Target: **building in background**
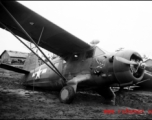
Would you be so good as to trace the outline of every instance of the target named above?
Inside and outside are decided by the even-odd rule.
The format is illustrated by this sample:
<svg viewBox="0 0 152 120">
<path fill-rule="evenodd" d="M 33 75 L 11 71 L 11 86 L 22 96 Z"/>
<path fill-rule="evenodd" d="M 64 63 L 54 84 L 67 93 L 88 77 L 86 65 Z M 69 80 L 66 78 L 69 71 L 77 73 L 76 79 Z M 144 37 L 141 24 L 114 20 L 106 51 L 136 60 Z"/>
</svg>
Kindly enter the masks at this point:
<svg viewBox="0 0 152 120">
<path fill-rule="evenodd" d="M 4 50 L 5 51 L 1 54 L 0 58 L 2 63 L 8 64 L 11 65 L 15 67 L 23 68 L 24 63 L 28 55 L 28 53 L 18 52 L 18 51 Z"/>
<path fill-rule="evenodd" d="M 144 61 L 149 67 L 146 68 L 146 70 L 152 73 L 152 59 L 148 59 Z"/>
</svg>

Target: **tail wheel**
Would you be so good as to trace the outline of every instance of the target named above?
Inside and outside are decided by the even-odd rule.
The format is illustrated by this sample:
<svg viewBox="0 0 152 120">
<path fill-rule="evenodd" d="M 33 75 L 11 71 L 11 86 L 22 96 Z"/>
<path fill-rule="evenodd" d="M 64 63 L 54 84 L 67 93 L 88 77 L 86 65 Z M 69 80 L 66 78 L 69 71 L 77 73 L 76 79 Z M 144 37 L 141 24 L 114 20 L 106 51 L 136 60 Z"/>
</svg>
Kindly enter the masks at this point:
<svg viewBox="0 0 152 120">
<path fill-rule="evenodd" d="M 75 92 L 73 87 L 71 86 L 67 86 L 63 87 L 60 93 L 60 101 L 63 103 L 71 103 L 75 95 Z"/>
</svg>

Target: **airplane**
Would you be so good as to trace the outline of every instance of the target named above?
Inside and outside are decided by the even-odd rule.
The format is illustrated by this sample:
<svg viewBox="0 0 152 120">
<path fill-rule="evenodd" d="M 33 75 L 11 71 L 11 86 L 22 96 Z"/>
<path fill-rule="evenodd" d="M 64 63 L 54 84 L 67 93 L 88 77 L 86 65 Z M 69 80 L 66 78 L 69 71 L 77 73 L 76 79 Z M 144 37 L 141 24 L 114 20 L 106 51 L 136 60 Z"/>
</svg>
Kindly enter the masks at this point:
<svg viewBox="0 0 152 120">
<path fill-rule="evenodd" d="M 0 13 L 2 17 L 0 17 L 0 28 L 4 29 L 12 34 L 32 52 L 27 58 L 24 65 L 23 69 L 16 68 L 12 66 L 2 63 L 1 62 L 0 67 L 5 69 L 14 71 L 23 74 L 21 79 L 21 83 L 26 86 L 31 86 L 50 89 L 60 91 L 59 98 L 62 103 L 70 103 L 72 102 L 77 91 L 86 90 L 93 90 L 95 91 L 104 98 L 106 104 L 115 104 L 115 100 L 116 96 L 111 87 L 118 86 L 121 88 L 128 86 L 137 85 L 141 85 L 145 82 L 152 81 L 152 75 L 144 71 L 147 66 L 143 61 L 142 57 L 138 52 L 131 50 L 122 50 L 112 53 L 107 52 L 101 49 L 95 45 L 91 45 L 87 43 L 66 31 L 48 20 L 20 3 L 16 1 L 0 1 Z M 39 51 L 43 54 L 47 61 L 46 62 L 23 42 L 20 37 L 34 44 Z M 57 55 L 55 59 L 50 60 L 43 52 L 40 48 L 41 47 Z M 42 60 L 45 64 L 39 65 L 38 63 L 38 58 Z M 143 86 L 147 88 L 147 85 Z"/>
</svg>

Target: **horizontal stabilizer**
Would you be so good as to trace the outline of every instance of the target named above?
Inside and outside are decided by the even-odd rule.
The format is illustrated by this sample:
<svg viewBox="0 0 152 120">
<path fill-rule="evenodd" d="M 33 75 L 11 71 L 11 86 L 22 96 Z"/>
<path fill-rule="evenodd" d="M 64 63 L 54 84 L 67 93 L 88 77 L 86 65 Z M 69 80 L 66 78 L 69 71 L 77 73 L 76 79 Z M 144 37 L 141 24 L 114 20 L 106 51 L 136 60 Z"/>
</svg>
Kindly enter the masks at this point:
<svg viewBox="0 0 152 120">
<path fill-rule="evenodd" d="M 15 67 L 5 64 L 0 64 L 0 68 L 1 68 L 12 71 L 20 73 L 27 74 L 30 72 L 16 67 Z"/>
</svg>

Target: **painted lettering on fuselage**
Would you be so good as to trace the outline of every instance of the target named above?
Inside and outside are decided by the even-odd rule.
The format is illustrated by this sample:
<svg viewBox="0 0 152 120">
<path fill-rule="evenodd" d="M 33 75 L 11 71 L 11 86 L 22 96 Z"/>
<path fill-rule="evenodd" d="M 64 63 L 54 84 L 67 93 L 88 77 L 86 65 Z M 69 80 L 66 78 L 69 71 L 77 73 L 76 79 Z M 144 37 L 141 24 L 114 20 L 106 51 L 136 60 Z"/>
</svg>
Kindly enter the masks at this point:
<svg viewBox="0 0 152 120">
<path fill-rule="evenodd" d="M 41 66 L 38 71 L 37 71 L 32 74 L 32 77 L 36 77 L 34 78 L 37 79 L 41 78 L 41 74 L 43 74 L 47 72 L 47 68 L 43 69 L 41 69 Z"/>
</svg>

